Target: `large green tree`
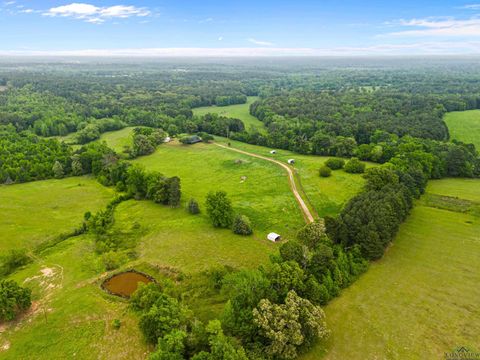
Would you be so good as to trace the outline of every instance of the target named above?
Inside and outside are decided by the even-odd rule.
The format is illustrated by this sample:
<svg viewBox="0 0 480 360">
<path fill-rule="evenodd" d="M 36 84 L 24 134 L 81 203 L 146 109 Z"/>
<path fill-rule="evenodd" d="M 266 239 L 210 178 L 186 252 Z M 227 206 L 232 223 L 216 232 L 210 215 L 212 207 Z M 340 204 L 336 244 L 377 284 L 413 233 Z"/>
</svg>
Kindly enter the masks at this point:
<svg viewBox="0 0 480 360">
<path fill-rule="evenodd" d="M 224 191 L 219 191 L 215 192 L 211 192 L 207 195 L 206 202 L 206 209 L 209 216 L 214 226 L 224 228 L 230 227 L 232 224 L 233 211 L 232 207 L 231 202 Z"/>
</svg>

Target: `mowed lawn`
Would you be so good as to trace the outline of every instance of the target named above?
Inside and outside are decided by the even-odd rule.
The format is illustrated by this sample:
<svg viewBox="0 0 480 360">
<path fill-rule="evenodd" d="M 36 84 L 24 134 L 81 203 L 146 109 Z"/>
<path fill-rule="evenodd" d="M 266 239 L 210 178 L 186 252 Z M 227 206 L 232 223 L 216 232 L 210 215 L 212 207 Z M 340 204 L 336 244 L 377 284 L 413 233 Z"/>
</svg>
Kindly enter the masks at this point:
<svg viewBox="0 0 480 360">
<path fill-rule="evenodd" d="M 84 212 L 89 211 L 94 212 L 104 207 L 113 195 L 113 190 L 100 185 L 95 179 L 87 177 L 72 177 L 64 179 L 39 181 L 5 186 L 0 186 L 0 252 L 16 248 L 31 248 L 62 233 L 71 231 L 82 223 Z"/>
<path fill-rule="evenodd" d="M 468 111 L 451 112 L 446 114 L 445 115 L 444 119 L 449 129 L 451 139 L 459 140 L 466 143 L 473 143 L 477 149 L 480 149 L 480 110 L 470 110 Z"/>
<path fill-rule="evenodd" d="M 210 106 L 195 108 L 193 110 L 194 115 L 198 116 L 202 116 L 208 113 L 215 113 L 226 117 L 235 118 L 242 120 L 247 130 L 251 131 L 253 130 L 257 130 L 260 132 L 265 132 L 266 130 L 264 124 L 258 119 L 250 114 L 249 109 L 250 109 L 250 105 L 258 99 L 258 97 L 250 96 L 245 104 L 241 104 L 226 106 Z"/>
<path fill-rule="evenodd" d="M 322 359 L 442 359 L 445 353 L 461 346 L 479 350 L 480 314 L 478 303 L 480 295 L 480 217 L 422 206 L 416 206 L 409 218 L 401 227 L 399 234 L 383 259 L 371 265 L 370 269 L 356 282 L 325 308 L 332 335 L 327 342 L 318 346 L 301 359 L 307 360 Z M 463 179 L 447 179 L 434 182 L 428 191 L 434 191 L 441 187 L 466 187 Z M 466 194 L 466 200 L 473 200 L 480 195 L 480 180 L 469 184 L 470 195 Z"/>
</svg>

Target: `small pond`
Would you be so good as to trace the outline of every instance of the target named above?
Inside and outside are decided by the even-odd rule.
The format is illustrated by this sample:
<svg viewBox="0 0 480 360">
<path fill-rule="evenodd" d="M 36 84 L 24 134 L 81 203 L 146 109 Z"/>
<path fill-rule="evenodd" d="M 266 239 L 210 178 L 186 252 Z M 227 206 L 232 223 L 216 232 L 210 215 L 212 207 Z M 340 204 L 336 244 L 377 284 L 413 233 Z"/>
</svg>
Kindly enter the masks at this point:
<svg viewBox="0 0 480 360">
<path fill-rule="evenodd" d="M 127 298 L 131 296 L 135 292 L 138 287 L 139 283 L 149 283 L 154 281 L 151 277 L 145 274 L 133 270 L 117 274 L 105 280 L 102 284 L 102 288 L 111 294 Z"/>
</svg>

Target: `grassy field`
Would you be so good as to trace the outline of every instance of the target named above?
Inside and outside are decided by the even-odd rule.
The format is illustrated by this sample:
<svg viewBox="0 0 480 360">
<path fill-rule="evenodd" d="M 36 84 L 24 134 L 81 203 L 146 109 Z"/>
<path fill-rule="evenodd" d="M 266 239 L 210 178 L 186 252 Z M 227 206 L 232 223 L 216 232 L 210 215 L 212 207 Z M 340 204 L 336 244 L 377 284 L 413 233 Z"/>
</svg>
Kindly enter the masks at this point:
<svg viewBox="0 0 480 360">
<path fill-rule="evenodd" d="M 433 180 L 428 182 L 427 192 L 440 195 L 455 197 L 472 201 L 480 202 L 480 191 L 477 190 L 480 186 L 480 182 L 476 179 L 470 179 L 466 178 L 464 179 L 457 179 L 449 181 L 443 180 Z"/>
<path fill-rule="evenodd" d="M 451 139 L 455 139 L 467 143 L 473 143 L 478 150 L 480 147 L 480 110 L 468 110 L 470 111 L 450 112 L 445 115 L 444 119 L 449 129 Z"/>
<path fill-rule="evenodd" d="M 327 320 L 332 331 L 330 339 L 305 356 L 302 360 L 331 359 L 442 359 L 444 353 L 462 345 L 479 350 L 480 316 L 478 309 L 480 273 L 480 217 L 423 206 L 421 200 L 405 224 L 401 226 L 399 234 L 383 259 L 371 265 L 367 273 L 326 307 Z M 450 179 L 432 182 L 428 189 L 429 194 L 447 189 L 461 189 L 465 200 L 476 200 L 480 195 L 480 182 Z M 328 351 L 324 355 L 323 347 Z"/>
<path fill-rule="evenodd" d="M 252 222 L 257 236 L 264 241 L 267 233 L 273 231 L 277 232 L 282 235 L 291 236 L 303 223 L 302 215 L 290 190 L 287 179 L 282 170 L 277 166 L 268 162 L 237 153 L 227 151 L 212 144 L 198 144 L 191 146 L 182 145 L 177 142 L 160 145 L 154 154 L 136 159 L 135 162 L 142 164 L 146 169 L 159 171 L 168 176 L 178 175 L 182 181 L 182 194 L 184 203 L 192 197 L 198 200 L 202 208 L 208 191 L 225 190 L 233 202 L 235 210 L 248 216 Z"/>
<path fill-rule="evenodd" d="M 242 237 L 234 234 L 228 229 L 214 229 L 205 213 L 195 216 L 188 214 L 184 208 L 172 209 L 146 201 L 129 201 L 119 206 L 116 218 L 118 223 L 124 226 L 129 223 L 139 223 L 144 232 L 138 242 L 137 250 L 140 255 L 141 259 L 155 265 L 171 267 L 190 274 L 205 270 L 219 264 L 226 265 L 236 268 L 255 267 L 267 261 L 269 254 L 275 252 L 279 245 L 267 241 L 265 232 L 257 219 L 254 236 Z"/>
<path fill-rule="evenodd" d="M 101 134 L 99 141 L 106 141 L 110 147 L 118 153 L 121 154 L 126 146 L 132 146 L 132 135 L 134 127 L 127 127 L 120 130 L 107 132 Z"/>
<path fill-rule="evenodd" d="M 364 184 L 364 180 L 362 176 L 358 174 L 349 174 L 342 170 L 333 171 L 331 177 L 323 178 L 319 176 L 319 169 L 329 157 L 306 155 L 301 155 L 285 150 L 276 150 L 276 154 L 271 154 L 269 148 L 232 141 L 222 138 L 216 136 L 216 141 L 223 143 L 230 142 L 232 147 L 237 148 L 286 162 L 291 158 L 295 159 L 294 169 L 295 169 L 305 194 L 311 204 L 320 217 L 338 214 L 345 203 L 352 197 L 361 191 Z M 367 163 L 367 168 L 374 165 Z"/>
<path fill-rule="evenodd" d="M 102 269 L 98 259 L 93 250 L 92 240 L 86 235 L 63 242 L 33 264 L 14 274 L 13 278 L 33 290 L 34 302 L 28 315 L 0 331 L 0 359 L 24 360 L 31 359 L 142 359 L 146 357 L 147 346 L 142 338 L 137 325 L 138 320 L 134 314 L 127 310 L 127 303 L 106 294 L 99 287 L 99 279 Z M 113 319 L 120 319 L 122 326 L 117 330 L 112 327 Z"/>
<path fill-rule="evenodd" d="M 226 150 L 211 144 L 182 145 L 173 142 L 159 146 L 156 153 L 134 160 L 149 170 L 157 170 L 169 176 L 178 175 L 182 181 L 182 206 L 176 209 L 158 205 L 148 201 L 127 201 L 118 206 L 115 217 L 115 229 L 139 227 L 135 248 L 138 258 L 126 264 L 124 268 L 133 267 L 157 277 L 169 271 L 185 273 L 187 282 L 198 278 L 201 271 L 213 266 L 226 265 L 236 268 L 255 267 L 267 261 L 269 255 L 276 252 L 279 245 L 266 241 L 266 234 L 272 230 L 289 239 L 305 222 L 291 192 L 284 171 L 275 164 Z M 13 325 L 0 329 L 0 359 L 57 359 L 70 358 L 93 359 L 145 359 L 149 350 L 138 329 L 138 319 L 129 311 L 125 302 L 104 293 L 100 288 L 101 279 L 107 275 L 100 256 L 95 253 L 93 239 L 88 234 L 66 240 L 36 257 L 34 262 L 10 276 L 33 289 L 34 303 L 31 313 Z M 2 249 L 24 246 L 31 247 L 61 232 L 70 230 L 79 224 L 85 211 L 103 208 L 113 192 L 89 178 L 69 178 L 0 187 L 0 197 L 7 200 L 0 205 L 1 228 Z M 309 193 L 317 202 L 318 207 L 326 212 L 335 212 L 348 197 L 358 191 L 363 183 L 361 176 L 338 172 L 330 179 L 319 179 L 317 172 L 325 157 L 294 156 L 298 161 L 296 166 Z M 250 216 L 254 229 L 254 236 L 244 237 L 234 235 L 229 229 L 213 229 L 205 212 L 205 195 L 212 190 L 225 190 L 232 201 L 235 211 Z M 218 294 L 201 298 L 194 292 L 185 295 L 186 301 L 200 318 L 205 321 L 220 314 L 226 300 Z M 129 135 L 128 128 L 106 134 L 102 138 L 120 149 Z M 200 202 L 202 213 L 196 216 L 188 214 L 184 206 L 191 196 Z M 244 146 L 251 152 L 268 153 L 268 148 Z M 118 331 L 111 326 L 113 319 L 120 319 L 122 324 Z M 279 152 L 278 156 L 284 160 L 294 155 L 288 152 Z M 329 201 L 322 202 L 323 192 Z M 342 195 L 342 185 L 346 190 Z"/>
<path fill-rule="evenodd" d="M 208 113 L 215 113 L 226 117 L 235 118 L 239 119 L 243 121 L 247 130 L 252 130 L 256 129 L 260 132 L 264 132 L 266 131 L 263 123 L 255 117 L 250 114 L 249 109 L 250 105 L 258 99 L 258 97 L 250 96 L 252 97 L 248 97 L 247 103 L 227 106 L 210 106 L 197 108 L 193 109 L 194 115 L 200 116 L 204 115 Z"/>
<path fill-rule="evenodd" d="M 31 248 L 62 233 L 72 230 L 80 224 L 86 211 L 96 211 L 104 206 L 113 195 L 113 190 L 106 188 L 93 179 L 86 177 L 73 177 L 68 179 L 39 181 L 16 185 L 0 186 L 0 237 L 0 252 L 10 249 L 26 247 Z"/>
<path fill-rule="evenodd" d="M 269 148 L 229 140 L 215 136 L 216 141 L 223 144 L 230 142 L 233 147 L 280 160 L 285 162 L 290 158 L 297 160 L 294 166 L 306 195 L 316 212 L 321 216 L 337 214 L 349 199 L 360 191 L 364 184 L 364 180 L 361 175 L 347 173 L 342 170 L 332 172 L 332 176 L 328 178 L 321 178 L 318 174 L 318 170 L 329 157 L 301 155 L 285 150 L 277 150 L 277 154 L 272 155 Z M 200 169 L 205 158 L 212 156 L 204 151 L 207 149 L 203 143 L 190 148 L 173 144 L 162 144 L 154 155 L 141 158 L 139 162 L 150 168 L 162 171 L 167 175 L 167 170 L 174 174 L 177 168 L 184 176 L 185 180 L 189 181 L 191 170 L 212 172 Z M 120 151 L 128 141 L 132 128 L 127 128 L 122 130 L 103 134 L 101 139 L 106 141 L 108 145 Z M 226 155 L 228 159 L 242 158 L 252 162 L 251 157 L 234 154 L 224 154 L 219 158 L 215 155 L 211 159 L 207 159 L 209 166 L 213 166 L 218 171 L 218 160 L 224 161 Z M 278 175 L 284 173 L 279 169 L 275 170 L 276 166 L 254 158 L 254 163 L 267 166 Z M 217 149 L 213 146 L 208 145 L 211 154 L 219 154 L 228 150 Z M 211 189 L 211 185 L 207 180 L 205 184 L 207 189 Z M 207 191 L 200 190 L 202 198 Z M 189 194 L 187 189 L 187 196 L 192 196 L 195 194 Z M 374 165 L 367 162 L 367 167 Z M 225 168 L 219 172 L 226 172 Z M 247 175 L 238 173 L 238 176 Z M 168 161 L 174 159 L 176 162 Z"/>
</svg>

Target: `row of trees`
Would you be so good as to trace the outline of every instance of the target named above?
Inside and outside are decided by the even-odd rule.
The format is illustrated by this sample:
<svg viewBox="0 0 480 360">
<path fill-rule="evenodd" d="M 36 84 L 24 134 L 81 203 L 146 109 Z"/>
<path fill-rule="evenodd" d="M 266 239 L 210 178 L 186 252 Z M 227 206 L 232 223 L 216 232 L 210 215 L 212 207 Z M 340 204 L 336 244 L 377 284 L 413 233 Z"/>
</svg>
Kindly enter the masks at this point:
<svg viewBox="0 0 480 360">
<path fill-rule="evenodd" d="M 429 164 L 417 159 L 410 159 L 401 163 L 389 163 L 382 166 L 368 169 L 364 176 L 366 180 L 365 191 L 351 199 L 336 219 L 326 217 L 326 224 L 330 237 L 344 248 L 350 248 L 358 245 L 365 259 L 374 260 L 382 257 L 385 249 L 394 238 L 400 225 L 407 217 L 412 207 L 413 199 L 418 197 L 424 192 L 429 175 L 425 173 L 424 169 Z"/>
<path fill-rule="evenodd" d="M 318 131 L 310 140 L 304 135 L 296 135 L 291 129 L 284 132 L 272 132 L 268 134 L 250 133 L 244 132 L 231 134 L 232 139 L 255 144 L 277 148 L 287 149 L 305 154 L 326 155 L 333 155 L 343 157 L 355 156 L 362 160 L 383 163 L 391 161 L 399 161 L 403 157 L 422 156 L 431 157 L 432 177 L 439 178 L 448 176 L 457 177 L 475 177 L 480 176 L 480 157 L 475 148 L 472 144 L 466 144 L 456 141 L 449 142 L 418 138 L 408 136 L 398 137 L 397 135 L 378 130 L 373 133 L 370 143 L 358 145 L 354 139 L 340 136 L 333 138 Z"/>
<path fill-rule="evenodd" d="M 238 94 L 240 95 L 222 96 L 217 96 L 215 99 L 215 105 L 220 106 L 225 106 L 237 104 L 243 104 L 247 102 L 247 96 L 242 94 Z"/>
<path fill-rule="evenodd" d="M 106 185 L 115 185 L 117 190 L 123 193 L 115 197 L 105 208 L 94 214 L 87 212 L 84 217 L 83 231 L 87 231 L 94 235 L 97 254 L 102 254 L 102 259 L 107 270 L 115 269 L 136 255 L 131 251 L 136 245 L 134 238 L 139 225 L 127 231 L 122 231 L 114 227 L 115 221 L 115 210 L 120 203 L 133 198 L 139 200 L 146 199 L 156 203 L 175 207 L 179 206 L 181 198 L 181 186 L 179 177 L 167 177 L 157 172 L 148 172 L 139 165 L 133 165 L 119 159 L 96 171 L 99 180 Z"/>
</svg>

